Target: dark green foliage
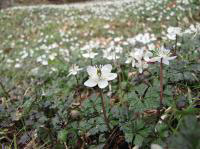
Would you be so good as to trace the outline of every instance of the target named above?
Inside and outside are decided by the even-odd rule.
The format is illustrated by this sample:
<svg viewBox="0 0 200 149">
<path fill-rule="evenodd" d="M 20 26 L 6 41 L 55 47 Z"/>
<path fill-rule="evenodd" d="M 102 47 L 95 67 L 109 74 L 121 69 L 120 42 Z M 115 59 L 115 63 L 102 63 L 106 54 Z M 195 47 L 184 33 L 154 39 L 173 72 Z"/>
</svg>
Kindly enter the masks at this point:
<svg viewBox="0 0 200 149">
<path fill-rule="evenodd" d="M 192 116 L 185 116 L 180 123 L 180 127 L 177 133 L 170 137 L 169 142 L 169 146 L 170 148 L 183 149 L 199 149 L 200 147 L 200 140 L 199 142 L 200 134 L 200 124 L 196 117 Z"/>
</svg>

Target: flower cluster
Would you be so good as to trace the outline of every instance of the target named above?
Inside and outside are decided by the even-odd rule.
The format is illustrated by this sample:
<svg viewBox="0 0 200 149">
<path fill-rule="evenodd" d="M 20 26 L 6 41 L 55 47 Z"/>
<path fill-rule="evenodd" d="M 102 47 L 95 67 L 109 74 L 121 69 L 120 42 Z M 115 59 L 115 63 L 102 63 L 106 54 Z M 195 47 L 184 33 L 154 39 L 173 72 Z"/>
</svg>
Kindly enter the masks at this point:
<svg viewBox="0 0 200 149">
<path fill-rule="evenodd" d="M 132 65 L 132 67 L 136 67 L 138 68 L 140 73 L 142 73 L 144 69 L 148 68 L 148 62 L 149 62 L 151 57 L 153 56 L 152 52 L 149 51 L 144 48 L 142 49 L 135 48 L 134 50 L 130 52 L 129 56 L 126 61 L 125 63 L 131 63 Z"/>
</svg>

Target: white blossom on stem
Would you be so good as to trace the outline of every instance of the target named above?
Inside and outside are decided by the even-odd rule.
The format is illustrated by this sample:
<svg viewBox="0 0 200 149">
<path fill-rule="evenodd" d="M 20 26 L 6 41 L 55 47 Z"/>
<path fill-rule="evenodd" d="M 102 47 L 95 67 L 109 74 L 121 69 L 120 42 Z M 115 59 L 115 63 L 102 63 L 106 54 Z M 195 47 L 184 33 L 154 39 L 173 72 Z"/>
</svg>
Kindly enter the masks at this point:
<svg viewBox="0 0 200 149">
<path fill-rule="evenodd" d="M 157 55 L 149 61 L 153 62 L 157 62 L 155 61 L 160 62 L 161 62 L 161 58 L 162 59 L 162 63 L 167 64 L 165 65 L 169 65 L 169 61 L 174 59 L 177 57 L 175 56 L 169 56 L 171 55 L 171 51 L 167 49 L 163 48 L 165 47 L 163 46 L 157 50 L 155 54 Z"/>
<path fill-rule="evenodd" d="M 97 84 L 100 89 L 104 88 L 108 86 L 108 81 L 114 80 L 117 76 L 117 74 L 115 73 L 111 73 L 112 67 L 112 65 L 111 64 L 107 64 L 103 66 L 89 66 L 88 65 L 87 70 L 89 77 L 89 78 L 84 84 L 85 86 L 90 87 L 95 87 Z"/>
<path fill-rule="evenodd" d="M 82 70 L 82 68 L 78 68 L 80 67 L 75 64 L 74 64 L 70 67 L 68 76 L 73 75 L 77 75 L 78 72 Z"/>
</svg>

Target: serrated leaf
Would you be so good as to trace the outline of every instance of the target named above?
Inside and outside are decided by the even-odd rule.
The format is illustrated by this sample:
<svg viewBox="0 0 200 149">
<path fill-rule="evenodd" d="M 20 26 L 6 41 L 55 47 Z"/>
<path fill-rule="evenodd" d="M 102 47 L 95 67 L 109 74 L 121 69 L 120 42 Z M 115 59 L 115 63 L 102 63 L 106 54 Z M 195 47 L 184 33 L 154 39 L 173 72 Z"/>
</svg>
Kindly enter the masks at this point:
<svg viewBox="0 0 200 149">
<path fill-rule="evenodd" d="M 134 144 L 140 146 L 142 145 L 144 139 L 145 138 L 140 135 L 136 135 L 134 140 Z"/>
<path fill-rule="evenodd" d="M 125 133 L 125 138 L 128 143 L 131 143 L 134 136 L 133 133 L 132 133 L 128 132 L 130 133 Z"/>
</svg>

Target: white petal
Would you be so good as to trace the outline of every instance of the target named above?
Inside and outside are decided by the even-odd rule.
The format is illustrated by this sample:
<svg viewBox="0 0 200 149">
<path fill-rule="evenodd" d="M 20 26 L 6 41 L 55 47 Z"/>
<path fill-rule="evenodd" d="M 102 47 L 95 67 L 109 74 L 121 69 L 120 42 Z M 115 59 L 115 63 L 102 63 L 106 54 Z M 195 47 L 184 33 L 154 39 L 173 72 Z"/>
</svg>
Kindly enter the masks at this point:
<svg viewBox="0 0 200 149">
<path fill-rule="evenodd" d="M 137 145 L 132 148 L 133 149 L 139 149 L 139 146 Z"/>
<path fill-rule="evenodd" d="M 130 58 L 129 58 L 124 62 L 127 64 L 131 63 L 132 59 Z"/>
<path fill-rule="evenodd" d="M 108 64 L 104 65 L 101 69 L 102 74 L 103 73 L 106 73 L 111 72 L 112 68 L 112 65 L 111 64 Z"/>
<path fill-rule="evenodd" d="M 72 75 L 71 71 L 67 76 L 68 78 L 71 74 Z"/>
<path fill-rule="evenodd" d="M 84 81 L 84 85 L 88 87 L 93 87 L 97 85 L 97 82 L 96 81 L 92 79 L 88 79 L 85 83 Z"/>
<path fill-rule="evenodd" d="M 100 80 L 98 83 L 99 88 L 102 88 L 100 89 L 107 87 L 108 85 L 108 81 L 104 80 Z"/>
<path fill-rule="evenodd" d="M 87 58 L 90 56 L 89 53 L 86 53 L 81 55 L 84 57 Z"/>
<path fill-rule="evenodd" d="M 91 76 L 97 75 L 97 68 L 93 66 L 89 66 L 87 67 L 87 71 L 90 77 Z"/>
<path fill-rule="evenodd" d="M 173 57 L 169 57 L 166 59 L 171 60 L 172 60 L 176 58 L 178 56 L 171 56 Z"/>
<path fill-rule="evenodd" d="M 144 60 L 147 61 L 151 60 L 150 59 L 149 57 L 152 57 L 154 55 L 150 52 L 146 52 L 144 56 Z"/>
<path fill-rule="evenodd" d="M 161 58 L 162 57 L 154 57 L 150 59 L 149 62 L 160 62 Z"/>
<path fill-rule="evenodd" d="M 133 58 L 132 63 L 132 67 L 135 67 L 135 60 Z"/>
<path fill-rule="evenodd" d="M 99 54 L 97 53 L 92 52 L 91 54 L 90 52 L 89 58 L 93 58 L 92 59 L 97 55 Z"/>
<path fill-rule="evenodd" d="M 106 76 L 106 80 L 109 81 L 114 80 L 117 76 L 117 74 L 115 73 L 110 73 Z"/>
<path fill-rule="evenodd" d="M 164 58 L 163 60 L 162 58 L 162 62 L 167 65 L 169 65 L 169 63 L 168 59 Z"/>
<path fill-rule="evenodd" d="M 141 72 L 142 74 L 143 70 L 140 66 L 139 71 L 140 74 Z"/>
<path fill-rule="evenodd" d="M 159 145 L 157 144 L 151 144 L 151 149 L 161 149 L 163 148 Z"/>
</svg>

